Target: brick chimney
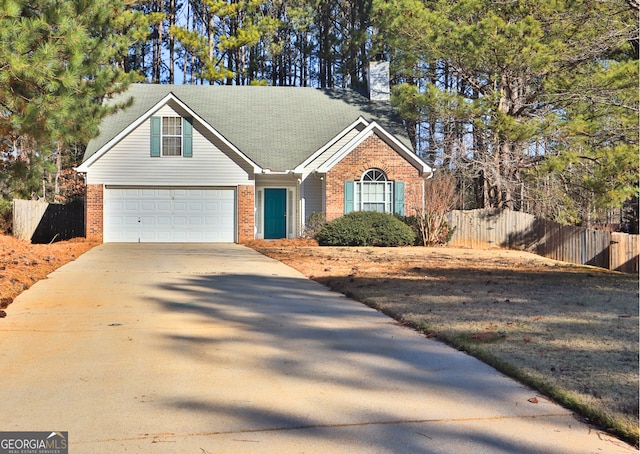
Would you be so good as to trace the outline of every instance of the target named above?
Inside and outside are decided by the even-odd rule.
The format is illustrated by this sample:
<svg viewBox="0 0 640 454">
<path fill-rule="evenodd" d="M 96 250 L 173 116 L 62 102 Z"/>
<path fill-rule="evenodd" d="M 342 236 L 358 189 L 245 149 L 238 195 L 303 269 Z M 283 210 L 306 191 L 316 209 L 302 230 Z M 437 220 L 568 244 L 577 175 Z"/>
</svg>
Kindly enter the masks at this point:
<svg viewBox="0 0 640 454">
<path fill-rule="evenodd" d="M 369 63 L 368 79 L 369 93 L 369 97 L 371 101 L 381 101 L 386 102 L 390 101 L 390 77 L 389 62 L 385 61 L 373 61 Z"/>
</svg>

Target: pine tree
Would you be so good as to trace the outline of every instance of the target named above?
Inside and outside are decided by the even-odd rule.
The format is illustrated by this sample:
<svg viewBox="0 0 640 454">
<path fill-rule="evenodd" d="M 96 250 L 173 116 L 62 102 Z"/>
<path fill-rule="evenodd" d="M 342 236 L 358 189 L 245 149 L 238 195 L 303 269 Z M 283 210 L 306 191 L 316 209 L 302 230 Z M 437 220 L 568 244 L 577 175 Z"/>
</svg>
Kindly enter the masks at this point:
<svg viewBox="0 0 640 454">
<path fill-rule="evenodd" d="M 395 98 L 402 109 L 416 121 L 430 120 L 428 151 L 437 151 L 441 163 L 459 172 L 470 171 L 482 206 L 521 208 L 524 198 L 523 170 L 536 167 L 548 157 L 578 143 L 576 129 L 571 127 L 569 116 L 579 118 L 588 105 L 575 102 L 587 80 L 602 78 L 609 65 L 630 47 L 638 35 L 638 13 L 622 0 L 603 2 L 591 0 L 543 2 L 528 0 L 497 2 L 486 0 L 465 0 L 454 2 L 442 0 L 378 0 L 373 8 L 378 14 L 376 23 L 380 31 L 378 45 L 390 52 L 396 70 L 410 85 L 399 87 Z M 619 74 L 628 83 L 638 83 L 629 71 Z M 609 109 L 610 119 L 622 114 Z M 591 106 L 595 118 L 600 107 Z M 626 141 L 626 145 L 637 148 L 637 143 Z"/>
<path fill-rule="evenodd" d="M 60 186 L 57 178 L 53 181 L 51 165 L 58 167 L 53 173 L 58 177 L 62 171 L 63 153 L 70 144 L 84 143 L 96 133 L 100 119 L 122 106 L 106 108 L 102 104 L 103 98 L 122 91 L 138 76 L 123 71 L 123 61 L 131 44 L 146 36 L 147 20 L 140 14 L 125 10 L 124 3 L 110 0 L 5 0 L 0 15 L 0 126 L 5 159 L 0 162 L 6 184 L 2 189 L 1 197 L 44 195 L 33 178 L 23 178 L 27 175 L 40 175 L 40 181 L 49 181 L 57 190 Z"/>
<path fill-rule="evenodd" d="M 261 8 L 265 2 L 261 0 L 205 0 L 194 5 L 203 30 L 180 25 L 171 26 L 170 33 L 185 50 L 197 60 L 197 76 L 211 83 L 225 82 L 229 84 L 233 83 L 236 76 L 240 76 L 244 73 L 246 65 L 243 61 L 242 53 L 246 51 L 277 26 L 277 22 L 270 17 L 261 14 Z"/>
</svg>

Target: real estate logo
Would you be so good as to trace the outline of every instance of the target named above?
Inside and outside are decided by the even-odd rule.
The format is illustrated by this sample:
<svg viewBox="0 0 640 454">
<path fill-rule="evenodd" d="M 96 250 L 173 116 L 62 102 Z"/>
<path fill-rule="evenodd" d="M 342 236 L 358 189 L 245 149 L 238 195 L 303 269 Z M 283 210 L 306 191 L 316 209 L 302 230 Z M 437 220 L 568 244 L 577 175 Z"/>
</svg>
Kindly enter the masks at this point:
<svg viewBox="0 0 640 454">
<path fill-rule="evenodd" d="M 68 454 L 68 432 L 0 432 L 0 454 Z"/>
</svg>

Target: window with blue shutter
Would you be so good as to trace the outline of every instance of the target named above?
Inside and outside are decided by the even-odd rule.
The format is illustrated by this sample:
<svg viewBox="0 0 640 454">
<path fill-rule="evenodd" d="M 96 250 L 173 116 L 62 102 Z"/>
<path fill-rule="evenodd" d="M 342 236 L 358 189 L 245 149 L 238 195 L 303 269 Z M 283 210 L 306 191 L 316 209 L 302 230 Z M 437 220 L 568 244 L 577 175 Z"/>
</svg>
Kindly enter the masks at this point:
<svg viewBox="0 0 640 454">
<path fill-rule="evenodd" d="M 173 117 L 169 116 L 165 117 L 154 116 L 150 118 L 151 132 L 150 157 L 193 157 L 193 127 L 191 118 Z"/>
<path fill-rule="evenodd" d="M 385 172 L 379 169 L 368 169 L 358 181 L 345 181 L 345 187 L 344 191 L 345 201 L 344 205 L 345 209 L 345 214 L 354 211 L 373 211 L 389 213 L 394 213 L 403 216 L 405 215 L 405 183 L 402 181 L 396 181 L 388 180 Z"/>
</svg>

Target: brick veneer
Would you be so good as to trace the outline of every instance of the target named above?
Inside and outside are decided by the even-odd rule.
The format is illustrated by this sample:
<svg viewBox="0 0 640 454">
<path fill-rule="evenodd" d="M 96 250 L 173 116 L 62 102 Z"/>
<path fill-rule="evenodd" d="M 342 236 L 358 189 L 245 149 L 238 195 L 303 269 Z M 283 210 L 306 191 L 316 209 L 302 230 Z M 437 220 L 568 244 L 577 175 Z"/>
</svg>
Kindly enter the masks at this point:
<svg viewBox="0 0 640 454">
<path fill-rule="evenodd" d="M 326 175 L 326 220 L 330 221 L 344 215 L 344 182 L 348 180 L 359 180 L 365 171 L 372 168 L 383 170 L 389 180 L 405 181 L 405 215 L 412 215 L 422 208 L 423 192 L 423 176 L 420 175 L 420 171 L 403 158 L 392 148 L 376 135 L 372 134 L 347 156 L 332 168 Z"/>
<path fill-rule="evenodd" d="M 104 198 L 103 194 L 104 188 L 102 184 L 90 184 L 86 186 L 86 206 L 85 204 L 86 235 L 87 239 L 95 241 L 103 242 L 103 202 Z"/>
<path fill-rule="evenodd" d="M 241 185 L 238 188 L 238 192 L 237 196 L 238 200 L 238 243 L 245 243 L 254 240 L 255 212 L 255 207 L 254 203 L 255 197 L 255 186 Z"/>
</svg>

